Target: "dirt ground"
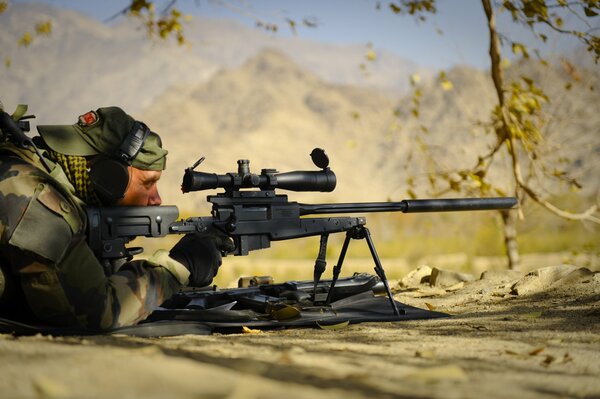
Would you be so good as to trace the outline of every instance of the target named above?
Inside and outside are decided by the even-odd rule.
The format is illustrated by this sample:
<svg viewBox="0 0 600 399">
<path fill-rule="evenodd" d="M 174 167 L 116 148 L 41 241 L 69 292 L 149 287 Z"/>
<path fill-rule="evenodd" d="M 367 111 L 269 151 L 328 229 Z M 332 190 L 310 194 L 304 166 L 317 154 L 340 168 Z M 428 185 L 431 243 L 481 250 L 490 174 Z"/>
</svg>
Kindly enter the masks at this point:
<svg viewBox="0 0 600 399">
<path fill-rule="evenodd" d="M 600 273 L 577 267 L 563 265 L 539 269 L 527 275 L 506 271 L 485 272 L 482 278 L 444 271 L 416 270 L 402 280 L 392 282 L 397 301 L 452 314 L 448 318 L 390 323 L 366 323 L 333 330 L 299 329 L 225 335 L 195 336 L 189 335 L 148 339 L 122 336 L 60 337 L 45 336 L 19 337 L 0 334 L 0 397 L 5 398 L 283 398 L 562 398 L 600 398 Z"/>
</svg>

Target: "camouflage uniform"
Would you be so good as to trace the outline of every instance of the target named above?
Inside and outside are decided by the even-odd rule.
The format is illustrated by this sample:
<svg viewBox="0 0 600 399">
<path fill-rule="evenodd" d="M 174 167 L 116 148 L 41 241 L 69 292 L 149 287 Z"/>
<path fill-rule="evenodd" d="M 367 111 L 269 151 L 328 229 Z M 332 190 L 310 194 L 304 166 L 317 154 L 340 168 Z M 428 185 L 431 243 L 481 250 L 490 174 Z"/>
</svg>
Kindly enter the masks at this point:
<svg viewBox="0 0 600 399">
<path fill-rule="evenodd" d="M 106 276 L 103 268 L 87 244 L 85 234 L 86 228 L 85 203 L 77 197 L 74 187 L 68 179 L 60 165 L 48 160 L 53 170 L 48 174 L 33 151 L 18 148 L 10 143 L 2 143 L 0 147 L 0 265 L 16 284 L 18 293 L 11 298 L 8 308 L 14 314 L 16 309 L 30 310 L 37 319 L 49 324 L 60 326 L 74 326 L 95 329 L 106 329 L 133 324 L 143 319 L 187 282 L 189 273 L 184 266 L 168 257 L 168 252 L 163 250 L 157 252 L 149 260 L 129 261 L 114 274 Z"/>
</svg>

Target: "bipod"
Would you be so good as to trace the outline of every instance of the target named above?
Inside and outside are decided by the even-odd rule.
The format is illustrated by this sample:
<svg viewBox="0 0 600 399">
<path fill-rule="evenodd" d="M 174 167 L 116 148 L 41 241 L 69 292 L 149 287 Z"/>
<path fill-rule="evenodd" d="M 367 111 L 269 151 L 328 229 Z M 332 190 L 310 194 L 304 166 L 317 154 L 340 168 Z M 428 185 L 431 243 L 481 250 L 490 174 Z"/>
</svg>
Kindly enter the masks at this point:
<svg viewBox="0 0 600 399">
<path fill-rule="evenodd" d="M 333 268 L 333 276 L 331 286 L 330 286 L 326 301 L 326 305 L 330 304 L 332 297 L 334 288 L 342 268 L 342 265 L 351 239 L 366 239 L 370 251 L 375 265 L 374 271 L 382 281 L 394 313 L 397 317 L 401 315 L 394 300 L 385 273 L 371 237 L 369 229 L 362 225 L 357 225 L 348 230 L 343 244 L 337 264 Z"/>
</svg>

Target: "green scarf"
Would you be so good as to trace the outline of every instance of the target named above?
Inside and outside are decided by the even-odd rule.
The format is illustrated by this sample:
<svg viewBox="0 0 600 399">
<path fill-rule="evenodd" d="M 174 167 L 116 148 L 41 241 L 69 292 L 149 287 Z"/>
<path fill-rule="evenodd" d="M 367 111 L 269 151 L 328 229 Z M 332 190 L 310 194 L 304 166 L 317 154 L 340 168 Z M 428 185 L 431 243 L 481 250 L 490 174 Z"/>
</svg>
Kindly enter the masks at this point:
<svg viewBox="0 0 600 399">
<path fill-rule="evenodd" d="M 88 205 L 101 206 L 101 202 L 94 191 L 92 185 L 89 175 L 89 171 L 86 158 L 79 156 L 69 156 L 48 149 L 49 158 L 61 166 L 68 179 L 73 185 L 75 189 L 76 195 Z"/>
</svg>

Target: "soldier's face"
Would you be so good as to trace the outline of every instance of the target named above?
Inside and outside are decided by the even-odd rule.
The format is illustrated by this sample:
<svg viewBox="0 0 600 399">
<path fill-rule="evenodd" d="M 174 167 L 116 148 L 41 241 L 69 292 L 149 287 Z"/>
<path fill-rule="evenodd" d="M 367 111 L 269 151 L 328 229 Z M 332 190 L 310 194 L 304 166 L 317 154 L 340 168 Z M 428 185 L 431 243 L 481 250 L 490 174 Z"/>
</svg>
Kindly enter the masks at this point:
<svg viewBox="0 0 600 399">
<path fill-rule="evenodd" d="M 124 198 L 119 201 L 119 205 L 128 206 L 139 206 L 160 205 L 162 201 L 158 192 L 157 183 L 161 176 L 162 171 L 151 171 L 141 170 L 134 167 L 129 167 L 130 181 L 124 196 Z"/>
</svg>

